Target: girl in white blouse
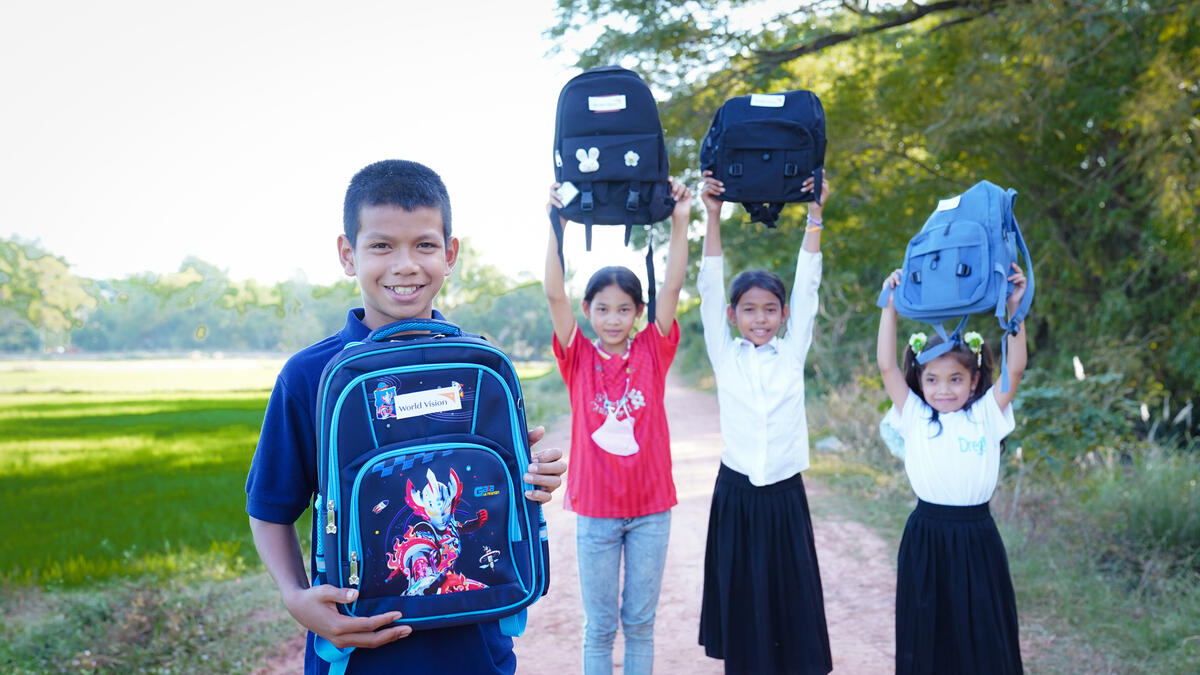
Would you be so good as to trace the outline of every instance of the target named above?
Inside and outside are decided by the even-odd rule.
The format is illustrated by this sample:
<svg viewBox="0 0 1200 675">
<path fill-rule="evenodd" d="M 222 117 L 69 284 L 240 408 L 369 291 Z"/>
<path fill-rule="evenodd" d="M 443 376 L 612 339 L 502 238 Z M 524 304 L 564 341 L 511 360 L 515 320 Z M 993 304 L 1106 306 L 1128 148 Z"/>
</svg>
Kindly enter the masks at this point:
<svg viewBox="0 0 1200 675">
<path fill-rule="evenodd" d="M 829 673 L 832 667 L 819 571 L 801 472 L 810 466 L 804 398 L 804 363 L 811 342 L 821 274 L 820 242 L 822 209 L 829 196 L 829 182 L 823 181 L 820 201 L 809 204 L 806 230 L 798 259 L 790 305 L 786 302 L 784 285 L 777 275 L 765 270 L 744 271 L 733 279 L 726 305 L 720 227 L 722 183 L 705 171 L 701 195 L 707 215 L 707 228 L 698 283 L 706 349 L 716 377 L 723 445 L 722 462 L 714 490 L 709 520 L 699 640 L 709 657 L 724 659 L 726 673 Z M 737 327 L 742 337 L 732 338 L 727 321 Z M 811 192 L 812 177 L 804 185 Z"/>
<path fill-rule="evenodd" d="M 889 295 L 888 305 L 882 310 L 878 334 L 877 360 L 883 383 L 894 406 L 883 420 L 903 437 L 905 469 L 919 503 L 907 523 L 899 549 L 896 612 L 896 673 L 1022 673 L 1016 605 L 1004 546 L 987 506 L 997 482 L 1002 439 L 1015 428 L 1011 403 L 1028 361 L 1024 322 L 1008 339 L 1008 391 L 992 386 L 993 366 L 990 351 L 979 334 L 951 335 L 952 349 L 922 365 L 917 355 L 944 342 L 940 336 L 912 335 L 904 356 L 904 371 L 896 363 L 897 313 Z M 1027 286 L 1026 276 L 1014 263 L 1009 278 L 1014 288 L 1007 301 L 1009 316 L 1016 310 Z M 897 269 L 883 284 L 894 290 L 901 280 Z"/>
</svg>

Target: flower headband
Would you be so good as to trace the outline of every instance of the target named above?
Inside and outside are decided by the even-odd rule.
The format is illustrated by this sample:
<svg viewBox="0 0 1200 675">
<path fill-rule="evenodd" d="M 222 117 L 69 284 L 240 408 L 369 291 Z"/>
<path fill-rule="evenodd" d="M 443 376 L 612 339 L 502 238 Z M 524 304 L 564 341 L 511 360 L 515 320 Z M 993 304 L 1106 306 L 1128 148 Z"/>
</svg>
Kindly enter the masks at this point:
<svg viewBox="0 0 1200 675">
<path fill-rule="evenodd" d="M 959 340 L 969 348 L 971 352 L 975 354 L 977 358 L 977 366 L 981 368 L 982 354 L 982 348 L 984 340 L 981 334 L 974 331 L 967 333 Z M 908 343 L 914 354 L 920 354 L 923 350 L 928 340 L 927 335 L 921 331 L 910 335 Z"/>
</svg>

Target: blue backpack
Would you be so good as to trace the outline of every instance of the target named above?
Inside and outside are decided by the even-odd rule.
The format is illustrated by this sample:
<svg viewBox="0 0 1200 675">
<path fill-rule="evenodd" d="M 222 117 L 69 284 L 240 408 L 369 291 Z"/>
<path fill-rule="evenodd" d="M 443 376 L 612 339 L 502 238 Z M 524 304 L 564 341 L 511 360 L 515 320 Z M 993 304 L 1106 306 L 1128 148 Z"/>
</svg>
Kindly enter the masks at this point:
<svg viewBox="0 0 1200 675">
<path fill-rule="evenodd" d="M 572 78 L 561 90 L 557 106 L 553 153 L 555 180 L 563 185 L 563 207 L 549 216 L 557 238 L 560 263 L 564 266 L 560 214 L 568 220 L 585 224 L 586 249 L 591 251 L 592 225 L 625 225 L 624 243 L 628 246 L 633 225 L 651 225 L 670 216 L 675 206 L 669 183 L 669 163 L 656 101 L 646 83 L 634 72 L 618 66 L 607 66 L 588 70 Z M 647 261 L 649 316 L 653 317 L 655 288 L 652 247 L 648 240 Z"/>
<path fill-rule="evenodd" d="M 752 94 L 729 99 L 717 110 L 700 151 L 700 165 L 724 183 L 723 201 L 740 202 L 754 220 L 773 228 L 785 203 L 813 201 L 820 195 L 826 146 L 825 117 L 820 99 L 811 91 L 796 90 L 777 94 Z M 815 190 L 803 191 L 801 186 L 810 175 L 814 178 Z"/>
<path fill-rule="evenodd" d="M 351 343 L 325 366 L 318 391 L 318 497 L 317 582 L 359 590 L 357 601 L 339 607 L 349 616 L 368 616 L 396 610 L 403 612 L 401 623 L 419 630 L 499 619 L 503 633 L 520 636 L 525 624 L 525 609 L 548 590 L 548 531 L 539 504 L 525 499 L 523 477 L 530 460 L 521 388 L 508 356 L 481 337 L 464 333 L 452 323 L 432 319 L 395 322 L 372 332 L 363 343 Z M 352 648 L 340 649 L 318 636 L 317 651 L 335 674 L 345 670 Z"/>
<path fill-rule="evenodd" d="M 923 364 L 950 350 L 956 341 L 960 341 L 969 315 L 987 312 L 995 316 L 1006 333 L 1015 334 L 1030 310 L 1035 290 L 1033 264 L 1013 211 L 1016 192 L 983 180 L 958 196 L 942 200 L 907 247 L 902 267 L 900 284 L 894 291 L 894 303 L 898 314 L 907 318 L 931 323 L 945 342 L 919 353 L 918 361 Z M 1007 278 L 1012 272 L 1011 264 L 1024 259 L 1028 283 L 1022 301 L 1014 314 L 1006 319 L 1006 302 L 1013 289 Z M 1009 390 L 1006 365 L 1007 340 L 1002 343 L 1002 391 Z M 960 319 L 954 331 L 948 336 L 941 322 Z M 886 307 L 890 289 L 884 288 L 877 303 L 881 307 Z"/>
</svg>

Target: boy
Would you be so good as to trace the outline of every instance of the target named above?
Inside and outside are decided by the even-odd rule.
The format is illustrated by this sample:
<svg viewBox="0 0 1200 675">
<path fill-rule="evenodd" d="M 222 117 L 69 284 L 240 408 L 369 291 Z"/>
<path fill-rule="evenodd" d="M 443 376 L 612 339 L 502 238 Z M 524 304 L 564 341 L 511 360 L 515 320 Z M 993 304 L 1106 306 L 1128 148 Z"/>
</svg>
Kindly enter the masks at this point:
<svg viewBox="0 0 1200 675">
<path fill-rule="evenodd" d="M 326 585 L 310 587 L 294 523 L 309 505 L 317 488 L 315 402 L 323 365 L 350 341 L 363 340 L 370 331 L 392 322 L 412 318 L 444 318 L 431 305 L 458 258 L 459 241 L 451 236 L 451 217 L 448 193 L 438 174 L 419 163 L 388 159 L 365 167 L 351 180 L 344 202 L 344 233 L 338 237 L 339 258 L 346 274 L 359 280 L 363 309 L 351 310 L 342 331 L 295 354 L 283 367 L 269 400 L 262 430 L 247 482 L 247 511 L 256 548 L 292 616 L 309 630 L 305 658 L 305 674 L 327 673 L 328 665 L 314 654 L 314 632 L 339 647 L 358 647 L 350 657 L 348 673 L 426 672 L 431 666 L 444 673 L 513 673 L 516 669 L 511 638 L 501 634 L 497 621 L 413 633 L 411 627 L 391 624 L 402 617 L 398 611 L 364 618 L 341 615 L 336 604 L 353 602 L 358 591 Z M 560 484 L 565 465 L 557 448 L 536 451 L 524 480 L 543 489 L 526 491 L 527 498 L 545 503 Z M 531 445 L 545 434 L 541 427 L 529 431 Z"/>
</svg>

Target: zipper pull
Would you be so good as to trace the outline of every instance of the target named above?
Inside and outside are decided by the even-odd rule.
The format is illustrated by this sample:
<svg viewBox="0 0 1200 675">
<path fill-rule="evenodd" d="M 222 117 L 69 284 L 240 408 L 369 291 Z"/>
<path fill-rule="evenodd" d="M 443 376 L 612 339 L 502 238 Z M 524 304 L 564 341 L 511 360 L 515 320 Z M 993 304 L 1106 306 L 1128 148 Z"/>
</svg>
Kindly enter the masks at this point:
<svg viewBox="0 0 1200 675">
<path fill-rule="evenodd" d="M 348 581 L 351 586 L 356 586 L 359 584 L 360 580 L 358 573 L 358 557 L 356 551 L 350 551 L 349 555 L 350 563 L 350 573 Z"/>
<path fill-rule="evenodd" d="M 325 530 L 326 534 L 337 534 L 336 518 L 335 503 L 331 498 L 327 504 L 327 524 Z"/>
</svg>

